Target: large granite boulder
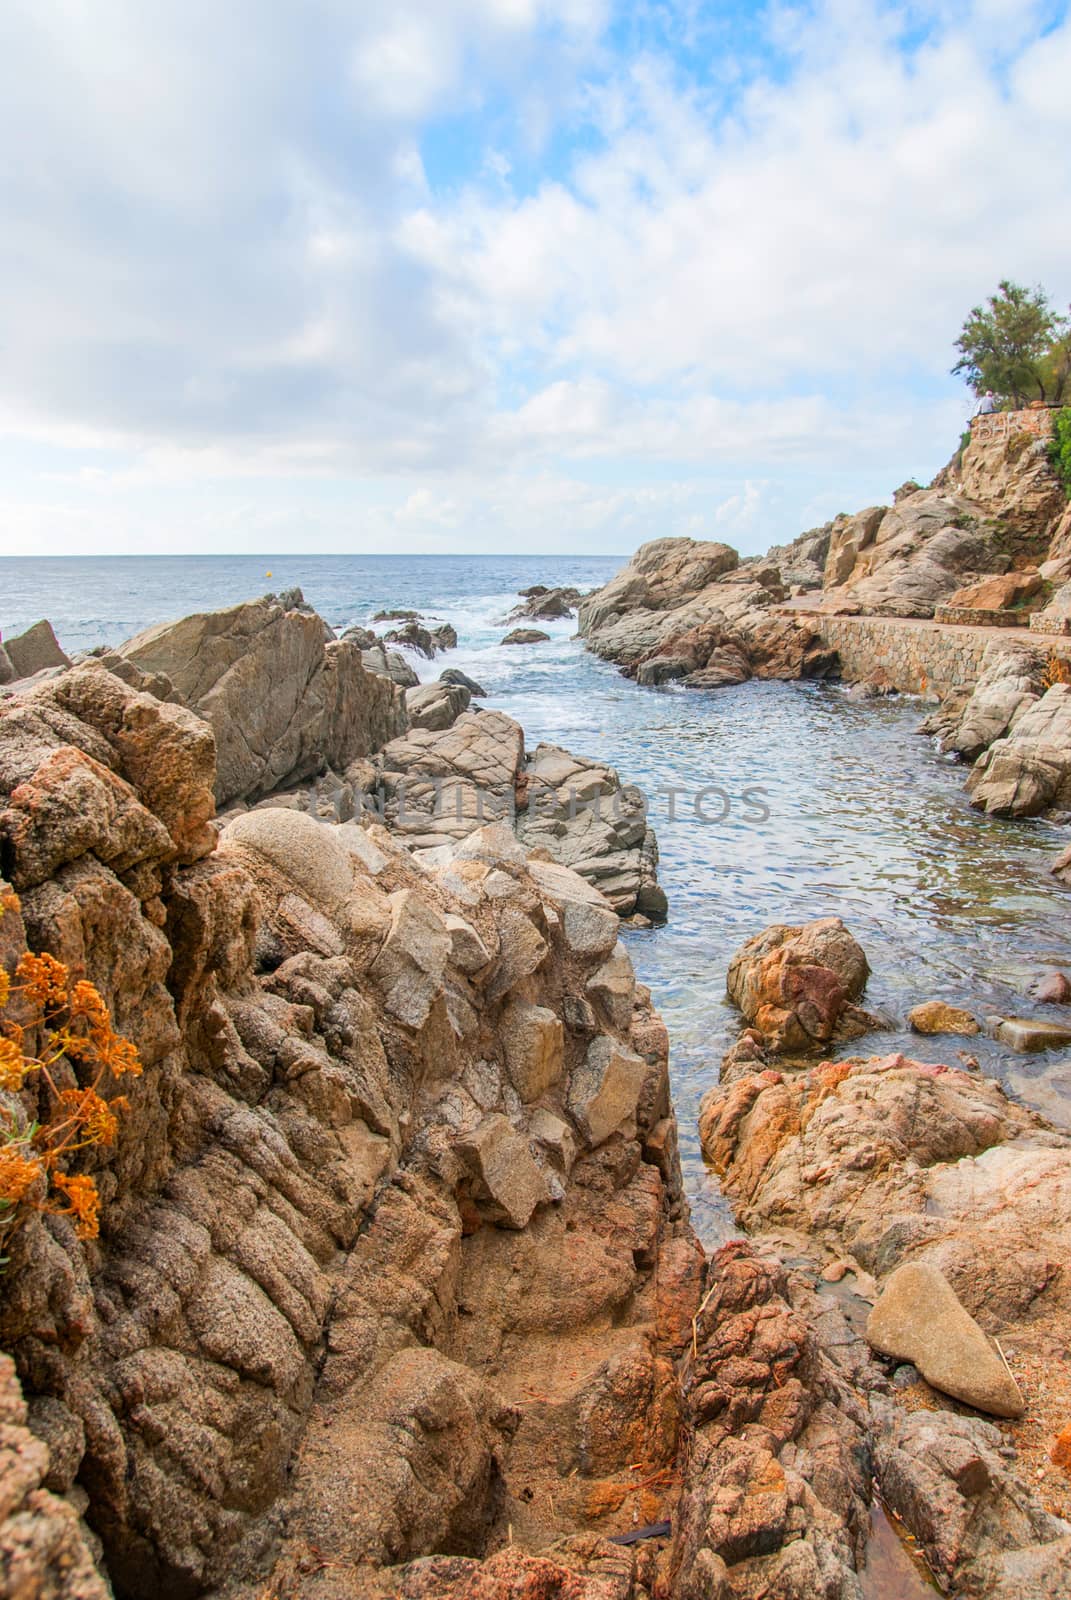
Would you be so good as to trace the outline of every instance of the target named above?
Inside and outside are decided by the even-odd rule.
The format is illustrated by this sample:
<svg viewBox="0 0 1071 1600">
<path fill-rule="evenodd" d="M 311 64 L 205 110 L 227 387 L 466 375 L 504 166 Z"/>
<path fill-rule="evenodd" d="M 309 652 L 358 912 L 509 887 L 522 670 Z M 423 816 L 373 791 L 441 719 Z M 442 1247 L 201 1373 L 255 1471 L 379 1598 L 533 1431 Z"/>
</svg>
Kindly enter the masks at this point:
<svg viewBox="0 0 1071 1600">
<path fill-rule="evenodd" d="M 584 600 L 579 607 L 579 629 L 584 635 L 595 631 L 616 615 L 635 610 L 663 611 L 672 609 L 739 565 L 738 553 L 726 544 L 683 538 L 663 538 L 642 545 L 625 568 L 607 583 Z"/>
<path fill-rule="evenodd" d="M 804 1051 L 829 1043 L 850 1004 L 861 996 L 870 970 L 862 949 L 839 917 L 830 917 L 799 926 L 774 925 L 746 942 L 733 956 L 727 974 L 727 992 L 773 1053 Z"/>
<path fill-rule="evenodd" d="M 330 767 L 343 771 L 354 758 L 372 753 L 406 726 L 403 697 L 388 680 L 365 671 L 358 647 L 336 639 L 326 623 L 303 604 L 299 593 L 279 599 L 270 596 L 215 612 L 200 613 L 146 630 L 120 647 L 122 655 L 145 672 L 165 674 L 184 703 L 212 726 L 217 742 L 217 803 L 255 799 Z"/>
<path fill-rule="evenodd" d="M 997 638 L 987 646 L 977 681 L 967 695 L 949 703 L 949 714 L 942 719 L 939 729 L 941 750 L 954 752 L 972 763 L 997 740 L 1005 737 L 1024 713 L 1041 696 L 1044 665 L 1039 649 L 1017 643 L 1010 644 Z"/>
<path fill-rule="evenodd" d="M 966 781 L 972 805 L 994 816 L 1036 816 L 1051 808 L 1065 809 L 1071 805 L 1071 685 L 1057 682 L 1040 697 L 1026 702 L 1011 722 L 1008 733 L 991 744 L 979 758 Z"/>
<path fill-rule="evenodd" d="M 14 679 L 30 678 L 47 669 L 69 666 L 69 658 L 60 645 L 48 620 L 41 620 L 19 635 L 5 641 L 4 649 Z"/>
</svg>

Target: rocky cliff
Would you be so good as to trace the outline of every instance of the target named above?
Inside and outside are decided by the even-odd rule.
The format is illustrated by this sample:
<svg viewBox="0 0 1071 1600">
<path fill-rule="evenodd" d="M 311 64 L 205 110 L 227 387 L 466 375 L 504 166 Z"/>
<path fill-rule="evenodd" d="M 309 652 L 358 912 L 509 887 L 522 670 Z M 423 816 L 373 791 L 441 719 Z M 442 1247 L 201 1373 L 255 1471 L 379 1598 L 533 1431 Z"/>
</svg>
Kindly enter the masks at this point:
<svg viewBox="0 0 1071 1600">
<path fill-rule="evenodd" d="M 93 1557 L 120 1596 L 258 1592 L 265 1575 L 290 1594 L 455 1593 L 456 1570 L 510 1545 L 509 1561 L 562 1537 L 568 1545 L 547 1567 L 562 1574 L 614 1561 L 595 1535 L 658 1519 L 670 1487 L 682 1409 L 676 1367 L 698 1299 L 701 1258 L 683 1214 L 662 1027 L 617 938 L 618 919 L 604 897 L 568 868 L 528 858 L 510 831 L 494 825 L 471 834 L 433 866 L 417 861 L 382 828 L 329 827 L 294 809 L 261 808 L 214 829 L 215 737 L 189 709 L 134 690 L 97 664 L 82 664 L 0 707 L 0 863 L 21 904 L 0 922 L 6 971 L 25 947 L 48 952 L 96 984 L 144 1063 L 114 1145 L 84 1153 L 103 1200 L 100 1240 L 80 1242 L 67 1218 L 30 1214 L 12 1238 L 0 1309 L 0 1343 L 14 1358 L 29 1413 L 12 1390 L 6 1408 L 0 1566 L 24 1595 L 100 1595 Z M 438 1570 L 378 1575 L 435 1554 L 451 1558 Z M 625 1547 L 614 1557 L 632 1592 L 637 1563 Z"/>
</svg>

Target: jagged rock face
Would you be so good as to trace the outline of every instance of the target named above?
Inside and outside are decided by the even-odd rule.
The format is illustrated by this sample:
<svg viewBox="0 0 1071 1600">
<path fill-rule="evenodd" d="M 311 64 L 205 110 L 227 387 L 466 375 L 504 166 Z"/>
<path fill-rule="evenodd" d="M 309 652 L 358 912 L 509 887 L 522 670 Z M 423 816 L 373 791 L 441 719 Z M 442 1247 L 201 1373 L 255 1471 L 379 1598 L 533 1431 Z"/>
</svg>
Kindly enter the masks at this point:
<svg viewBox="0 0 1071 1600">
<path fill-rule="evenodd" d="M 932 1260 L 946 1275 L 969 1312 L 986 1328 L 1066 1314 L 1068 1288 L 1058 1264 L 1065 1258 L 1071 1224 L 1071 1139 L 1009 1100 L 998 1085 L 963 1070 L 893 1056 L 823 1063 L 807 1072 L 782 1072 L 756 1065 L 752 1072 L 710 1092 L 700 1110 L 700 1132 L 706 1156 L 724 1176 L 724 1186 L 747 1225 L 789 1227 L 810 1235 L 821 1249 L 850 1255 L 880 1278 L 907 1258 Z"/>
<path fill-rule="evenodd" d="M 213 727 L 217 744 L 217 803 L 260 798 L 288 783 L 298 782 L 330 766 L 341 771 L 355 758 L 369 754 L 405 728 L 404 700 L 387 678 L 366 672 L 357 645 L 335 639 L 323 620 L 305 607 L 268 597 L 216 612 L 197 614 L 147 630 L 122 646 L 120 653 L 143 671 L 166 675 L 183 702 Z"/>
<path fill-rule="evenodd" d="M 824 1357 L 806 1320 L 794 1309 L 784 1269 L 741 1242 L 727 1245 L 712 1259 L 696 1325 L 695 1354 L 686 1371 L 685 1402 L 689 1440 L 682 1475 L 685 1482 L 674 1540 L 675 1595 L 684 1600 L 775 1594 L 785 1600 L 810 1600 L 818 1594 L 844 1600 L 859 1594 L 856 1577 L 869 1529 L 870 1461 L 865 1408 Z"/>
<path fill-rule="evenodd" d="M 486 823 L 504 819 L 527 849 L 541 849 L 591 882 L 622 916 L 637 911 L 659 920 L 666 915 L 666 898 L 657 883 L 657 842 L 647 822 L 645 800 L 637 788 L 623 784 L 615 769 L 543 743 L 526 758 L 522 726 L 503 713 L 491 711 L 461 713 L 447 729 L 413 728 L 404 738 L 390 742 L 377 759 L 377 792 L 384 822 L 413 849 L 448 852 L 434 859 L 445 862 L 449 851 Z"/>
<path fill-rule="evenodd" d="M 1039 697 L 1026 691 L 1009 721 L 1006 734 L 992 742 L 977 761 L 968 778 L 967 787 L 972 805 L 994 816 L 1035 816 L 1052 807 L 1067 808 L 1071 803 L 1071 685 L 1056 682 Z"/>
<path fill-rule="evenodd" d="M 1006 644 L 997 639 L 987 647 L 978 679 L 972 690 L 949 708 L 938 730 L 941 750 L 953 751 L 972 763 L 995 741 L 1006 736 L 1025 712 L 1041 696 L 1044 665 L 1040 651 L 1029 646 Z"/>
<path fill-rule="evenodd" d="M 661 611 L 673 609 L 740 565 L 736 550 L 724 544 L 681 538 L 665 538 L 646 543 L 639 548 L 627 566 L 604 586 L 585 599 L 579 607 L 579 631 L 587 635 L 600 628 L 614 615 L 638 609 Z"/>
<path fill-rule="evenodd" d="M 959 461 L 958 477 L 961 494 L 981 508 L 985 516 L 1006 522 L 1018 535 L 1035 538 L 1043 553 L 1066 507 L 1066 495 L 1051 466 L 1046 441 L 1024 432 L 1007 438 L 973 435 Z"/>
<path fill-rule="evenodd" d="M 93 664 L 0 706 L 0 833 L 5 871 L 21 892 L 21 916 L 5 915 L 0 956 L 10 970 L 26 940 L 93 980 L 144 1060 L 114 1146 L 90 1157 L 103 1201 L 101 1240 L 81 1245 L 65 1219 L 30 1216 L 11 1239 L 0 1328 L 53 1459 L 45 1491 L 40 1451 L 19 1481 L 50 1582 L 24 1592 L 96 1599 L 100 1586 L 77 1587 L 83 1562 L 74 1512 L 84 1511 L 119 1596 L 192 1597 L 212 1587 L 257 1593 L 274 1561 L 280 1575 L 329 1571 L 337 1594 L 377 1593 L 380 1568 L 434 1554 L 477 1561 L 509 1525 L 527 1549 L 576 1532 L 617 1530 L 634 1485 L 632 1461 L 667 1474 L 676 1450 L 680 1398 L 674 1369 L 698 1296 L 695 1250 L 683 1213 L 666 1069 L 667 1035 L 632 976 L 609 903 L 566 867 L 533 861 L 499 828 L 476 833 L 438 870 L 418 863 L 382 829 L 324 825 L 301 812 L 266 807 L 236 817 L 215 844 L 212 730 L 185 709 L 136 692 Z M 15 1494 L 0 1546 L 23 1536 Z M 643 1504 L 655 1520 L 664 1503 L 652 1489 Z M 70 1500 L 55 1516 L 49 1490 Z"/>
<path fill-rule="evenodd" d="M 1005 572 L 1010 562 L 1000 530 L 986 525 L 981 509 L 962 496 L 934 490 L 922 490 L 904 496 L 893 508 L 875 507 L 834 524 L 826 573 L 826 593 L 822 609 L 911 617 L 931 617 L 936 605 L 964 586 L 965 580 L 987 572 Z"/>
</svg>

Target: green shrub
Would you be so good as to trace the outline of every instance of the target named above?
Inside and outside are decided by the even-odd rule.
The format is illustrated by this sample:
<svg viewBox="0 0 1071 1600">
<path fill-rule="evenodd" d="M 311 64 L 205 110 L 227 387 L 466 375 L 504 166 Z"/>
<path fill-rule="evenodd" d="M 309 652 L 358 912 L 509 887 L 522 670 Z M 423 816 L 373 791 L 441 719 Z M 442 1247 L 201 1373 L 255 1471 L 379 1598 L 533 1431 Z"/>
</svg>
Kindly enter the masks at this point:
<svg viewBox="0 0 1071 1600">
<path fill-rule="evenodd" d="M 1056 413 L 1053 422 L 1053 433 L 1049 448 L 1050 460 L 1068 495 L 1071 499 L 1071 408 L 1065 407 Z"/>
</svg>

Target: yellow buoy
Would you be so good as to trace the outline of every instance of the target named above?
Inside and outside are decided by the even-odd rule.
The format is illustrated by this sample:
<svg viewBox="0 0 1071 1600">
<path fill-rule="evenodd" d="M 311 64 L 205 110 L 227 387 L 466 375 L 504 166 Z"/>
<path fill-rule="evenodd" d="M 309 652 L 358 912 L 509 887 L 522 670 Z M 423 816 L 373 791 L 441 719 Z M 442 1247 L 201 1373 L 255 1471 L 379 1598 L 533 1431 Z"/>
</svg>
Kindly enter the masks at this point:
<svg viewBox="0 0 1071 1600">
<path fill-rule="evenodd" d="M 265 576 L 269 578 L 273 575 L 271 571 L 270 570 L 266 572 Z"/>
</svg>

